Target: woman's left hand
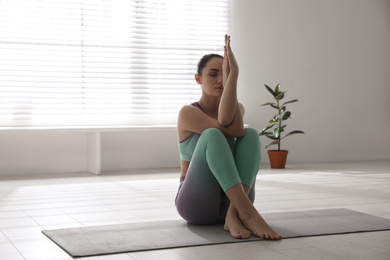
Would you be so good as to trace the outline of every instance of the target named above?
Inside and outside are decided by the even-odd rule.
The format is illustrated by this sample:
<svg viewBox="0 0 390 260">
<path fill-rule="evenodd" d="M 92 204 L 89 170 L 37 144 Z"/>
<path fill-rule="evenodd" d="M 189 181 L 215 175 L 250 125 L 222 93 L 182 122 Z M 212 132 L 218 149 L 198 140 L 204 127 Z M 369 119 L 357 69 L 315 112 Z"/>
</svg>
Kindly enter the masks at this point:
<svg viewBox="0 0 390 260">
<path fill-rule="evenodd" d="M 224 89 L 220 100 L 218 112 L 218 123 L 222 126 L 229 126 L 232 124 L 238 124 L 241 128 L 243 127 L 242 120 L 242 115 L 240 106 L 238 105 L 237 92 L 237 83 L 239 71 L 237 63 L 230 46 L 230 36 L 226 35 L 225 36 L 224 58 L 222 65 L 222 73 L 223 87 Z M 241 120 L 237 120 L 238 116 Z"/>
<path fill-rule="evenodd" d="M 225 86 L 229 73 L 230 70 L 229 65 L 229 61 L 227 51 L 227 44 L 229 40 L 228 37 L 229 37 L 226 33 L 225 38 L 224 55 L 222 67 L 223 82 L 223 86 Z"/>
<path fill-rule="evenodd" d="M 225 46 L 224 51 L 225 57 L 227 57 L 226 62 L 227 60 L 227 66 L 229 70 L 228 74 L 232 73 L 233 75 L 238 77 L 239 69 L 238 64 L 236 60 L 230 45 L 230 36 L 226 35 L 225 36 Z M 224 61 L 225 63 L 225 59 L 224 57 Z"/>
</svg>

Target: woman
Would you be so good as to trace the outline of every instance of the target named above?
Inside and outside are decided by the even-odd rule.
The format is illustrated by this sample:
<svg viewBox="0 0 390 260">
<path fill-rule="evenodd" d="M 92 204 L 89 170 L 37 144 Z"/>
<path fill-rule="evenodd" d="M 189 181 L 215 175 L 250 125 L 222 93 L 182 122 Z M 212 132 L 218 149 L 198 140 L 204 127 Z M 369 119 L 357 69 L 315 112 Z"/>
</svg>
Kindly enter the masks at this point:
<svg viewBox="0 0 390 260">
<path fill-rule="evenodd" d="M 259 167 L 261 147 L 257 131 L 253 129 L 243 129 L 244 106 L 237 101 L 237 83 L 239 72 L 238 66 L 230 46 L 230 36 L 225 35 L 224 57 L 216 54 L 205 55 L 200 61 L 195 79 L 202 89 L 202 95 L 199 101 L 183 107 L 180 111 L 177 126 L 181 159 L 181 181 L 176 199 L 176 206 L 179 213 L 186 221 L 192 224 L 209 224 L 224 223 L 224 229 L 229 232 L 233 238 L 247 239 L 253 234 L 263 239 L 281 239 L 280 235 L 269 227 L 253 205 L 254 197 L 254 184 Z"/>
</svg>

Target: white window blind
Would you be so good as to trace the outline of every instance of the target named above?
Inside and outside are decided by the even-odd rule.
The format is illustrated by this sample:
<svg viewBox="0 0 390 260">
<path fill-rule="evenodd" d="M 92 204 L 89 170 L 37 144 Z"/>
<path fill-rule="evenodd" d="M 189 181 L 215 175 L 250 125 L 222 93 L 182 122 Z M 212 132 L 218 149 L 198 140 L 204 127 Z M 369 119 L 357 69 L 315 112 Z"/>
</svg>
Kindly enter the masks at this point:
<svg viewBox="0 0 390 260">
<path fill-rule="evenodd" d="M 229 32 L 230 0 L 110 0 L 1 0 L 0 5 L 0 126 L 32 126 L 132 124 L 174 124 L 178 111 L 182 106 L 198 99 L 200 95 L 200 89 L 193 78 L 198 60 L 206 53 L 223 53 L 223 35 Z"/>
</svg>

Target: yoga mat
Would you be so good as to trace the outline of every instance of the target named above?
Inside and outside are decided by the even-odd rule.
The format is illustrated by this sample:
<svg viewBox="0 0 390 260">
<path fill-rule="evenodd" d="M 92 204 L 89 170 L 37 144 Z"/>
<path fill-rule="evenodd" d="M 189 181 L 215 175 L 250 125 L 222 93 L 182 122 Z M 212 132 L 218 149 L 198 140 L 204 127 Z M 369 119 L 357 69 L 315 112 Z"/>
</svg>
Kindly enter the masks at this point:
<svg viewBox="0 0 390 260">
<path fill-rule="evenodd" d="M 229 233 L 223 230 L 223 225 L 191 225 L 182 220 L 122 224 L 49 230 L 43 230 L 42 232 L 64 250 L 73 257 L 77 257 L 119 253 L 150 250 L 227 243 L 253 241 L 260 240 L 256 236 L 246 240 L 233 239 Z M 318 210 L 272 213 L 261 214 L 271 227 L 285 238 L 349 233 L 371 231 L 390 230 L 390 220 L 346 209 L 326 209 Z"/>
</svg>

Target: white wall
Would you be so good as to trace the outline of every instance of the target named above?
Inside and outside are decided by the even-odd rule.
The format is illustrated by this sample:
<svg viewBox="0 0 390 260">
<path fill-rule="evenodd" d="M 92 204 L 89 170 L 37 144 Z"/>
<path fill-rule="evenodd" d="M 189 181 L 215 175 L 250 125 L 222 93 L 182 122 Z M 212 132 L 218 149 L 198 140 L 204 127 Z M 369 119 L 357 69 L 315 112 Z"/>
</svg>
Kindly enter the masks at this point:
<svg viewBox="0 0 390 260">
<path fill-rule="evenodd" d="M 390 1 L 384 0 L 326 0 L 233 0 L 232 17 L 232 42 L 240 67 L 240 97 L 248 109 L 246 121 L 259 130 L 266 126 L 268 121 L 274 114 L 273 108 L 257 106 L 273 99 L 265 89 L 264 83 L 274 87 L 278 83 L 282 83 L 282 88 L 286 92 L 286 100 L 296 98 L 300 101 L 287 107 L 292 110 L 292 118 L 286 130 L 303 129 L 307 134 L 288 137 L 281 147 L 290 150 L 289 161 L 302 162 L 390 159 L 390 101 L 390 5 Z M 263 138 L 263 144 L 267 144 L 269 139 Z"/>
<path fill-rule="evenodd" d="M 387 100 L 390 96 L 390 6 L 389 0 L 294 0 L 232 0 L 232 45 L 240 65 L 239 96 L 247 111 L 245 121 L 260 131 L 274 113 L 271 108 L 258 107 L 271 99 L 263 84 L 274 86 L 281 82 L 283 90 L 287 91 L 286 100 L 298 98 L 300 102 L 289 105 L 293 117 L 288 124 L 288 130 L 301 129 L 307 134 L 288 137 L 281 147 L 290 150 L 288 162 L 324 162 L 329 161 L 390 159 L 390 104 Z M 87 134 L 80 132 L 40 132 L 36 133 L 0 133 L 0 174 L 78 172 L 88 170 Z M 102 171 L 143 168 L 179 167 L 176 132 L 172 130 L 117 132 L 102 133 Z M 267 163 L 268 159 L 263 148 L 263 162 Z M 264 145 L 267 139 L 262 139 Z"/>
</svg>

